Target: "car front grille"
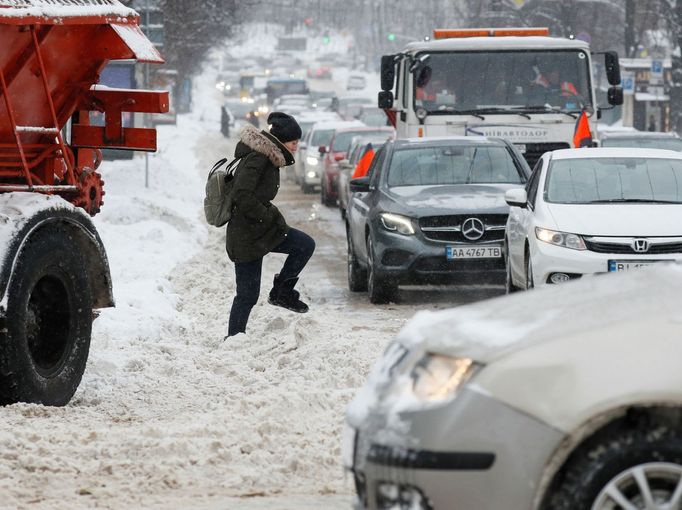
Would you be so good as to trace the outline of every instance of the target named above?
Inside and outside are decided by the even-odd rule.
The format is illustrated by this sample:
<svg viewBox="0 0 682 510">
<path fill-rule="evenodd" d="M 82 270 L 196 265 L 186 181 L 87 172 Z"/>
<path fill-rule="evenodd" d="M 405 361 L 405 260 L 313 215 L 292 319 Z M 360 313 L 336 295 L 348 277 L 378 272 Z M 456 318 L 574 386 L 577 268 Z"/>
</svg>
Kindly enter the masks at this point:
<svg viewBox="0 0 682 510">
<path fill-rule="evenodd" d="M 419 223 L 420 228 L 425 237 L 430 240 L 442 242 L 465 243 L 477 244 L 481 243 L 500 242 L 504 240 L 504 234 L 507 218 L 507 214 L 485 214 L 481 215 L 471 214 L 469 215 L 459 215 L 433 216 L 420 218 Z M 463 223 L 470 218 L 476 218 L 482 221 L 486 229 L 482 237 L 475 240 L 471 240 L 465 237 L 461 230 Z"/>
<path fill-rule="evenodd" d="M 672 254 L 682 253 L 682 242 L 654 244 L 652 243 L 647 251 L 641 252 L 635 251 L 631 244 L 621 243 L 598 242 L 585 239 L 587 249 L 596 253 L 613 254 L 643 255 Z"/>
<path fill-rule="evenodd" d="M 569 143 L 527 143 L 525 146 L 525 151 L 523 155 L 530 167 L 533 168 L 542 155 L 547 152 L 562 149 L 570 148 Z"/>
</svg>

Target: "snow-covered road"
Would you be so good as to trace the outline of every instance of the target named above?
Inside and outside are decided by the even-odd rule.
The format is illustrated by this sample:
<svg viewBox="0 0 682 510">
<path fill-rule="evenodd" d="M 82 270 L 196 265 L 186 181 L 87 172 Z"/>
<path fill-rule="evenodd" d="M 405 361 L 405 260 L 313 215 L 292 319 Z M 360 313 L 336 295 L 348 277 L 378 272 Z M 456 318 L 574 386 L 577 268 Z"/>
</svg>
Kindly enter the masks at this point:
<svg viewBox="0 0 682 510">
<path fill-rule="evenodd" d="M 263 297 L 253 312 L 248 333 L 223 342 L 234 285 L 233 269 L 224 251 L 224 229 L 207 229 L 200 217 L 204 173 L 217 158 L 231 151 L 234 142 L 221 138 L 209 81 L 203 86 L 208 98 L 194 113 L 180 117 L 178 126 L 160 129 L 160 152 L 152 158 L 151 189 L 143 189 L 143 159 L 104 164 L 103 170 L 108 190 L 104 210 L 96 221 L 109 252 L 118 307 L 104 312 L 95 323 L 89 363 L 81 387 L 69 407 L 53 408 L 21 404 L 0 409 L 0 509 L 178 508 L 299 510 L 304 508 L 349 509 L 352 485 L 340 467 L 340 433 L 346 404 L 364 380 L 372 362 L 415 310 L 441 308 L 499 293 L 500 289 L 449 292 L 433 291 L 406 291 L 398 305 L 371 306 L 364 295 L 351 295 L 346 286 L 345 233 L 338 211 L 320 206 L 318 196 L 301 194 L 291 183 L 284 183 L 277 202 L 290 224 L 310 233 L 317 241 L 317 252 L 302 275 L 300 290 L 311 304 L 311 312 L 300 316 L 269 305 Z M 262 291 L 264 296 L 284 257 L 271 254 L 264 264 Z"/>
</svg>

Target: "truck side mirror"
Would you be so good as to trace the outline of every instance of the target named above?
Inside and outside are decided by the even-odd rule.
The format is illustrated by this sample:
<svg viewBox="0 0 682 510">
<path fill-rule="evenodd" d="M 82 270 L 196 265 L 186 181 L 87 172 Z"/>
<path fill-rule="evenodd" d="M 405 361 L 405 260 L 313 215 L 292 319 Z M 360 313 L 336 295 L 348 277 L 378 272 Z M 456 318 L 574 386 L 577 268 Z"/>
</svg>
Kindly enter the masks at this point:
<svg viewBox="0 0 682 510">
<path fill-rule="evenodd" d="M 381 87 L 382 91 L 390 91 L 393 89 L 395 82 L 395 60 L 394 55 L 385 55 L 381 57 Z"/>
<path fill-rule="evenodd" d="M 605 54 L 605 66 L 607 78 L 609 84 L 614 86 L 621 84 L 621 76 L 620 69 L 619 60 L 617 52 L 613 51 L 606 51 Z"/>
<path fill-rule="evenodd" d="M 622 87 L 618 86 L 614 86 L 609 88 L 608 93 L 608 101 L 610 105 L 617 106 L 622 105 L 624 101 L 624 96 Z"/>
<path fill-rule="evenodd" d="M 378 107 L 382 109 L 389 109 L 393 107 L 394 97 L 392 91 L 388 90 L 388 91 L 385 90 L 378 93 Z"/>
</svg>

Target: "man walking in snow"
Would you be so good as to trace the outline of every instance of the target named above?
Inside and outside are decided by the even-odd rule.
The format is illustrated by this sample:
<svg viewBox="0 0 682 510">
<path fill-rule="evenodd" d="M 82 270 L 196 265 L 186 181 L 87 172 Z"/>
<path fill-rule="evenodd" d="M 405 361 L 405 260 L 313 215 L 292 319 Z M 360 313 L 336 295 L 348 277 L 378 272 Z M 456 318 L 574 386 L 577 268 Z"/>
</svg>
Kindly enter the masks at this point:
<svg viewBox="0 0 682 510">
<path fill-rule="evenodd" d="M 297 150 L 302 131 L 295 119 L 285 113 L 273 112 L 268 117 L 269 131 L 260 131 L 248 124 L 241 130 L 234 157 L 242 159 L 235 173 L 233 193 L 235 206 L 232 217 L 227 227 L 227 252 L 235 267 L 237 293 L 233 301 L 229 321 L 228 337 L 245 332 L 249 316 L 259 297 L 263 256 L 270 252 L 284 253 L 288 256 L 279 274 L 275 276 L 272 289 L 269 294 L 269 303 L 300 313 L 308 312 L 308 306 L 300 300 L 299 292 L 294 289 L 299 275 L 312 255 L 315 247 L 315 241 L 302 231 L 289 227 L 277 207 L 271 203 L 279 191 L 280 168 L 294 164 L 294 154 Z"/>
</svg>

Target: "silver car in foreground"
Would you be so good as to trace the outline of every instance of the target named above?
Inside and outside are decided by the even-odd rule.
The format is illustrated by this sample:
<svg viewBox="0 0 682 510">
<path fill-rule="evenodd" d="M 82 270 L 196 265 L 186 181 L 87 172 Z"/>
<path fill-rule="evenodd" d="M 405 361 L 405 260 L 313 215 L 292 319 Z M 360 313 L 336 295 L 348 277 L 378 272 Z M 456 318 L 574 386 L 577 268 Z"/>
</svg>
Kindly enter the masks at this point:
<svg viewBox="0 0 682 510">
<path fill-rule="evenodd" d="M 682 267 L 668 264 L 632 273 L 586 279 L 439 312 L 421 312 L 410 321 L 374 367 L 366 384 L 348 408 L 343 447 L 344 466 L 352 472 L 357 492 L 356 509 L 463 510 L 667 510 L 682 509 L 682 357 L 680 296 L 682 292 Z"/>
</svg>

